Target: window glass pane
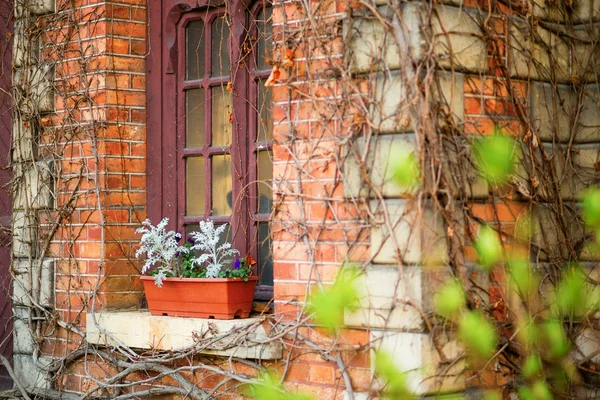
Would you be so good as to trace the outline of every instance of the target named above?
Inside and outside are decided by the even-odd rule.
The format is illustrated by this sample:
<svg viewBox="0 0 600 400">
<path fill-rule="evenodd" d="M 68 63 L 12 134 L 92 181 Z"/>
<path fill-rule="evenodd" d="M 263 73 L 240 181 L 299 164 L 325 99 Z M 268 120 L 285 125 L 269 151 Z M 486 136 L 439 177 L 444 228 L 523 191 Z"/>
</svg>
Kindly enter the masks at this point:
<svg viewBox="0 0 600 400">
<path fill-rule="evenodd" d="M 205 33 L 203 20 L 190 21 L 186 29 L 187 47 L 186 61 L 187 77 L 188 80 L 195 80 L 203 78 L 205 71 L 205 39 L 204 41 Z"/>
<path fill-rule="evenodd" d="M 188 157 L 186 160 L 186 215 L 191 216 L 203 216 L 205 211 L 205 168 L 203 157 Z"/>
<path fill-rule="evenodd" d="M 212 146 L 228 146 L 231 144 L 232 130 L 232 104 L 231 93 L 227 92 L 225 86 L 216 86 L 212 88 Z"/>
<path fill-rule="evenodd" d="M 259 117 L 258 120 L 258 142 L 271 142 L 273 139 L 272 132 L 273 134 L 273 125 L 271 109 L 272 109 L 272 91 L 264 85 L 264 80 L 258 80 L 258 94 L 257 109 Z"/>
<path fill-rule="evenodd" d="M 211 66 L 212 76 L 216 77 L 221 76 L 226 76 L 230 74 L 230 63 L 228 47 L 229 28 L 227 21 L 224 17 L 217 17 L 212 23 L 211 56 Z"/>
<path fill-rule="evenodd" d="M 271 236 L 268 222 L 260 222 L 258 226 L 258 262 L 260 274 L 260 285 L 273 286 L 273 263 L 271 251 Z"/>
<path fill-rule="evenodd" d="M 258 214 L 271 214 L 273 200 L 272 185 L 273 172 L 272 163 L 272 158 L 268 151 L 260 151 L 258 154 L 258 196 L 259 194 L 258 203 Z"/>
<path fill-rule="evenodd" d="M 186 128 L 186 147 L 191 148 L 198 148 L 204 146 L 205 111 L 204 88 L 194 89 L 186 91 L 187 103 Z"/>
<path fill-rule="evenodd" d="M 212 157 L 212 216 L 227 216 L 231 215 L 233 201 L 232 196 L 232 176 L 231 159 L 230 155 L 220 155 Z"/>
<path fill-rule="evenodd" d="M 257 25 L 258 34 L 256 50 L 256 54 L 257 70 L 266 70 L 270 69 L 268 61 L 272 59 L 272 37 L 273 33 L 271 17 L 272 11 L 272 7 L 266 7 L 259 12 L 256 23 Z"/>
</svg>

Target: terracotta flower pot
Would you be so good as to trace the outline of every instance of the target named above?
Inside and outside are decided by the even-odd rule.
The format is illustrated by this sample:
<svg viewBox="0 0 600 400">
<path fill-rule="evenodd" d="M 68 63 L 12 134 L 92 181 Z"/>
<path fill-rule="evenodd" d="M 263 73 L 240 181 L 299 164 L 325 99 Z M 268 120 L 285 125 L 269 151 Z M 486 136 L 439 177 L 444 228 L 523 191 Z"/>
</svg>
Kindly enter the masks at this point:
<svg viewBox="0 0 600 400">
<path fill-rule="evenodd" d="M 154 278 L 150 276 L 141 276 L 145 291 L 151 315 L 160 315 L 223 319 L 247 318 L 251 310 L 255 287 L 258 277 L 252 276 L 246 281 L 240 278 L 168 278 L 164 280 L 161 289 L 154 284 Z"/>
</svg>

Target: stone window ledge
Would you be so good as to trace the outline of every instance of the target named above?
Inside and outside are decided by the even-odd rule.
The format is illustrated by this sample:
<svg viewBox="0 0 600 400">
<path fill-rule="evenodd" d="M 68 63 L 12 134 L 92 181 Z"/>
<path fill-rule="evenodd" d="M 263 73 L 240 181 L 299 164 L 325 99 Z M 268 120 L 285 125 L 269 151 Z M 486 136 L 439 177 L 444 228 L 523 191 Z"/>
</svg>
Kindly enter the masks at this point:
<svg viewBox="0 0 600 400">
<path fill-rule="evenodd" d="M 116 345 L 118 340 L 121 344 L 137 349 L 151 349 L 176 351 L 188 348 L 194 344 L 194 337 L 210 338 L 215 335 L 232 334 L 212 344 L 200 353 L 204 354 L 249 359 L 274 360 L 282 358 L 282 345 L 276 341 L 262 343 L 269 339 L 262 323 L 264 318 L 253 318 L 230 320 L 224 320 L 159 316 L 152 316 L 149 311 L 120 311 L 114 312 L 104 311 L 95 313 L 97 325 L 93 321 L 92 315 L 88 314 L 86 319 L 87 337 L 88 343 L 103 345 Z M 249 332 L 243 329 L 255 325 Z"/>
</svg>

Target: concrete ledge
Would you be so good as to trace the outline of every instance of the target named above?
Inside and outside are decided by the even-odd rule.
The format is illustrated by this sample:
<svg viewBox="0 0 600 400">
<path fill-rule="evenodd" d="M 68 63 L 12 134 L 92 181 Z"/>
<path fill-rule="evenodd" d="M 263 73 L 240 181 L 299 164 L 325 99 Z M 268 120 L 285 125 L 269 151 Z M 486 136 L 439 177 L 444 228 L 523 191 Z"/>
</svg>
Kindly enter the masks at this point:
<svg viewBox="0 0 600 400">
<path fill-rule="evenodd" d="M 262 324 L 263 318 L 251 318 L 235 320 L 224 320 L 174 317 L 164 316 L 153 316 L 147 311 L 133 311 L 129 312 L 99 312 L 95 314 L 98 325 L 95 324 L 91 315 L 87 316 L 87 342 L 102 345 L 115 345 L 117 341 L 132 348 L 143 349 L 170 350 L 176 351 L 191 347 L 194 343 L 194 338 L 203 338 L 203 340 L 228 333 L 229 335 L 210 344 L 207 349 L 201 351 L 202 354 L 237 357 L 247 359 L 275 360 L 282 358 L 282 348 L 280 343 L 276 342 L 262 343 L 268 341 L 268 336 Z"/>
</svg>

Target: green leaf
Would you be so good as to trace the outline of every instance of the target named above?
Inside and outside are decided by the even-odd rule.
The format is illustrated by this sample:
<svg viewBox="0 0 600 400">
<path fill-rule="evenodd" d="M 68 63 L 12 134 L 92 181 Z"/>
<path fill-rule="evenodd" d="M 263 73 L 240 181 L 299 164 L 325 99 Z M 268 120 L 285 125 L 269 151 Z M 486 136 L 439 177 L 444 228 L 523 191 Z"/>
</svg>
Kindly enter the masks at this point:
<svg viewBox="0 0 600 400">
<path fill-rule="evenodd" d="M 444 286 L 436 295 L 434 299 L 436 312 L 445 318 L 449 319 L 459 314 L 459 312 L 466 306 L 465 294 L 460 284 L 457 280 L 453 279 Z"/>
<path fill-rule="evenodd" d="M 549 320 L 539 325 L 539 330 L 544 342 L 548 348 L 546 355 L 548 358 L 561 359 L 567 356 L 569 351 L 569 343 L 562 324 L 560 321 L 554 320 Z"/>
<path fill-rule="evenodd" d="M 420 175 L 420 168 L 414 152 L 400 152 L 396 154 L 393 154 L 390 163 L 393 169 L 393 178 L 396 184 L 401 187 L 407 189 L 413 188 L 414 186 L 418 184 Z"/>
<path fill-rule="evenodd" d="M 256 382 L 250 385 L 250 387 L 248 395 L 254 399 L 259 400 L 313 400 L 312 396 L 301 394 L 287 392 L 279 382 L 278 377 L 270 372 L 267 372 L 260 375 Z"/>
<path fill-rule="evenodd" d="M 586 224 L 590 227 L 596 229 L 600 229 L 600 189 L 595 188 L 591 188 L 584 193 L 581 206 L 581 210 L 583 218 Z"/>
<path fill-rule="evenodd" d="M 526 317 L 518 323 L 518 337 L 526 349 L 532 349 L 534 345 L 538 342 L 538 334 L 537 330 L 538 328 L 530 317 Z"/>
<path fill-rule="evenodd" d="M 577 316 L 582 314 L 587 310 L 588 300 L 588 296 L 591 292 L 586 291 L 586 284 L 584 275 L 578 268 L 573 266 L 568 268 L 563 277 L 556 290 L 556 311 L 561 315 L 568 315 Z"/>
<path fill-rule="evenodd" d="M 537 288 L 538 286 L 539 279 L 536 273 L 532 271 L 531 266 L 528 260 L 520 258 L 521 259 L 514 259 L 509 261 L 509 268 L 512 279 L 520 294 L 524 296 Z"/>
<path fill-rule="evenodd" d="M 547 385 L 545 381 L 541 380 L 537 380 L 533 385 L 532 387 L 532 391 L 534 395 L 536 400 L 553 400 L 553 396 Z"/>
<path fill-rule="evenodd" d="M 518 388 L 519 399 L 524 400 L 537 400 L 531 388 L 526 386 L 525 386 Z"/>
<path fill-rule="evenodd" d="M 496 332 L 493 325 L 478 311 L 471 311 L 463 315 L 459 324 L 458 336 L 461 342 L 469 349 L 473 352 L 475 356 L 482 358 L 490 357 L 493 353 L 498 343 Z"/>
<path fill-rule="evenodd" d="M 522 373 L 524 377 L 530 379 L 535 376 L 539 375 L 542 369 L 542 364 L 539 356 L 532 356 L 527 357 L 522 367 Z"/>
<path fill-rule="evenodd" d="M 517 149 L 515 140 L 496 131 L 493 135 L 477 139 L 473 145 L 473 150 L 475 157 L 476 165 L 481 175 L 490 182 L 498 184 L 505 182 L 514 171 L 517 154 Z"/>
<path fill-rule="evenodd" d="M 410 392 L 407 386 L 406 375 L 400 372 L 396 367 L 391 357 L 390 357 L 385 353 L 381 351 L 375 351 L 375 374 L 387 384 L 384 390 L 384 397 L 391 399 L 406 399 L 415 397 Z"/>
<path fill-rule="evenodd" d="M 480 228 L 479 233 L 474 243 L 474 246 L 478 254 L 478 262 L 480 266 L 487 270 L 491 269 L 502 257 L 502 246 L 497 232 L 488 225 L 482 225 Z"/>
<path fill-rule="evenodd" d="M 499 392 L 495 391 L 486 391 L 485 396 L 484 394 L 483 400 L 502 400 L 502 396 Z"/>
<path fill-rule="evenodd" d="M 312 314 L 315 321 L 326 328 L 332 333 L 335 333 L 343 324 L 345 310 L 355 310 L 359 302 L 358 292 L 356 286 L 356 280 L 362 273 L 358 268 L 350 266 L 343 267 L 338 274 L 335 282 L 331 287 L 313 292 L 309 297 L 308 306 L 308 311 Z"/>
</svg>

